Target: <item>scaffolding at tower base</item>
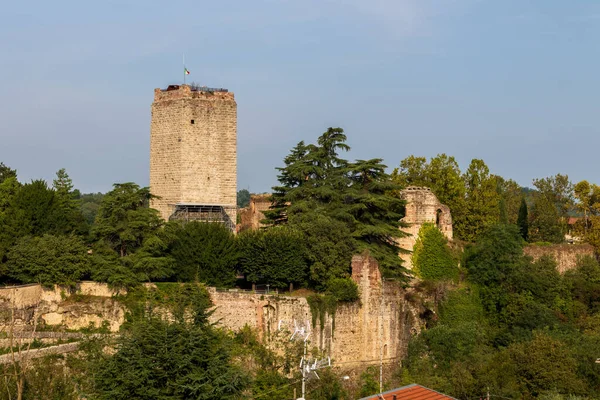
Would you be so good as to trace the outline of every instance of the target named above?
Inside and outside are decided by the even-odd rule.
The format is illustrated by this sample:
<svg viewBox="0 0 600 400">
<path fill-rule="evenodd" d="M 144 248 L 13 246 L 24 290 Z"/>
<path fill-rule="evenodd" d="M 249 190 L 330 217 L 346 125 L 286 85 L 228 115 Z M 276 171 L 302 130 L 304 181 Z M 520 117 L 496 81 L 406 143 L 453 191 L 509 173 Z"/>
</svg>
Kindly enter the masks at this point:
<svg viewBox="0 0 600 400">
<path fill-rule="evenodd" d="M 171 221 L 182 221 L 187 222 L 196 221 L 200 222 L 221 223 L 225 225 L 229 229 L 234 231 L 236 226 L 235 221 L 231 221 L 231 215 L 235 215 L 236 205 L 201 204 L 196 203 L 179 203 L 169 205 L 173 207 L 173 211 L 169 219 Z"/>
</svg>

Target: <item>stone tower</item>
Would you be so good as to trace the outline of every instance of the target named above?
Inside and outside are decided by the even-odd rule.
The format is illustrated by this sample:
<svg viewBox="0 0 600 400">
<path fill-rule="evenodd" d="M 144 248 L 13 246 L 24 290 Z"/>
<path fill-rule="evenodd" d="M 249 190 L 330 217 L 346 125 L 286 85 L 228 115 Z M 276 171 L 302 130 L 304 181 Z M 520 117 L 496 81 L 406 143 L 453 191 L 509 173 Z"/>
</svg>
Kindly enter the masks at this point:
<svg viewBox="0 0 600 400">
<path fill-rule="evenodd" d="M 155 89 L 152 107 L 150 147 L 150 189 L 152 194 L 161 198 L 151 200 L 150 206 L 158 210 L 164 220 L 176 219 L 225 222 L 232 230 L 236 224 L 237 156 L 237 106 L 233 94 L 225 89 L 217 89 L 184 85 L 172 85 L 165 89 Z"/>
<path fill-rule="evenodd" d="M 435 195 L 430 188 L 410 186 L 405 189 L 401 192 L 401 196 L 406 202 L 406 209 L 405 216 L 402 220 L 402 222 L 408 223 L 409 227 L 401 229 L 409 235 L 398 240 L 399 247 L 412 253 L 420 229 L 423 224 L 428 222 L 435 223 L 442 233 L 450 240 L 453 238 L 452 221 L 449 207 L 440 203 Z M 401 254 L 405 267 L 412 270 L 412 254 Z"/>
</svg>

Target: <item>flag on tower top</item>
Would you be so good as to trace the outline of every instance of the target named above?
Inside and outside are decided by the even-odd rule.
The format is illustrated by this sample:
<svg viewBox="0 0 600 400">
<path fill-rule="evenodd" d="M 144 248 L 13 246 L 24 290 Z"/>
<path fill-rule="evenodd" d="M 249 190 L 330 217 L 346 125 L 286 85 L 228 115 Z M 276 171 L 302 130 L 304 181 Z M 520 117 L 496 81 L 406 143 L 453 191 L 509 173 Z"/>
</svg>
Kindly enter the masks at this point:
<svg viewBox="0 0 600 400">
<path fill-rule="evenodd" d="M 186 68 L 184 66 L 184 71 L 185 75 L 189 75 L 190 73 L 190 71 Z"/>
</svg>

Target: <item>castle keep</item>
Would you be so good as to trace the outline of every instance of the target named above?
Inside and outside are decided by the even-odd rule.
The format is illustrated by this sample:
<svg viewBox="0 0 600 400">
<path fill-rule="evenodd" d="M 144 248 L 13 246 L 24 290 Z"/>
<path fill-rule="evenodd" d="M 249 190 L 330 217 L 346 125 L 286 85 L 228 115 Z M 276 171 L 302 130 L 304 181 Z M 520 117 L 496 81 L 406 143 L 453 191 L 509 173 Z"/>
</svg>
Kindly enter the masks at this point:
<svg viewBox="0 0 600 400">
<path fill-rule="evenodd" d="M 186 85 L 172 85 L 165 89 L 155 89 L 152 107 L 150 149 L 150 192 L 160 198 L 151 200 L 150 206 L 158 210 L 162 218 L 166 220 L 173 219 L 215 221 L 223 222 L 233 230 L 236 221 L 237 159 L 237 106 L 233 94 L 225 89 L 216 89 Z"/>
</svg>

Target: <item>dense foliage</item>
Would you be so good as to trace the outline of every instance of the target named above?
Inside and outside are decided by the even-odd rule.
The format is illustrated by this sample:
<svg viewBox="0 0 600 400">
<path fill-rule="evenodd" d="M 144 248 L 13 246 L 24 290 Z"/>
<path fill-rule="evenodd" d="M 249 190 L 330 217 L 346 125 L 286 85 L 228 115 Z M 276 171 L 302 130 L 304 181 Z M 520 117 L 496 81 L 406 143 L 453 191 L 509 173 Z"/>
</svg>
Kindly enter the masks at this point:
<svg viewBox="0 0 600 400">
<path fill-rule="evenodd" d="M 271 211 L 266 214 L 272 224 L 285 224 L 291 227 L 325 217 L 346 228 L 340 232 L 350 235 L 346 238 L 334 238 L 328 234 L 320 241 L 319 247 L 326 243 L 329 248 L 337 247 L 339 239 L 344 246 L 348 243 L 351 253 L 368 249 L 379 262 L 384 276 L 402 279 L 406 279 L 406 271 L 402 266 L 398 256 L 399 250 L 396 239 L 403 234 L 399 229 L 404 203 L 395 193 L 400 188 L 386 172 L 381 159 L 361 160 L 350 162 L 338 156 L 340 151 L 347 151 L 351 148 L 346 143 L 346 137 L 341 128 L 330 128 L 319 137 L 316 144 L 298 143 L 284 160 L 285 167 L 278 168 L 280 185 L 273 188 L 273 206 Z"/>
<path fill-rule="evenodd" d="M 561 276 L 557 271 L 555 262 L 549 258 L 542 258 L 535 262 L 522 254 L 523 240 L 517 226 L 497 225 L 488 228 L 465 254 L 465 266 L 468 272 L 466 280 L 446 294 L 445 298 L 439 305 L 438 319 L 430 321 L 430 327 L 410 343 L 409 356 L 404 362 L 403 379 L 415 381 L 459 398 L 471 398 L 485 396 L 488 391 L 495 397 L 520 398 L 532 398 L 567 395 L 595 396 L 600 388 L 600 371 L 595 363 L 600 343 L 600 326 L 598 322 L 598 297 L 600 293 L 600 267 L 594 258 L 581 258 L 576 269 Z"/>
<path fill-rule="evenodd" d="M 406 384 L 416 382 L 460 398 L 480 398 L 489 393 L 496 398 L 594 398 L 600 390 L 600 370 L 595 362 L 600 348 L 600 266 L 594 257 L 580 258 L 576 268 L 559 275 L 554 259 L 542 257 L 534 262 L 522 252 L 528 242 L 563 243 L 566 232 L 573 241 L 580 239 L 600 250 L 600 186 L 583 181 L 573 185 L 565 174 L 534 180 L 532 190 L 493 174 L 483 161 L 474 158 L 463 173 L 454 158 L 443 154 L 430 159 L 408 156 L 390 176 L 381 159 L 348 161 L 339 154 L 349 150 L 343 130 L 331 127 L 312 144 L 299 143 L 282 162 L 265 228 L 236 235 L 222 224 L 165 222 L 149 207 L 150 191 L 133 183 L 116 184 L 107 194 L 79 194 L 64 169 L 59 170 L 51 186 L 41 180 L 19 183 L 16 172 L 0 162 L 0 280 L 5 284 L 34 282 L 72 286 L 80 279 L 91 279 L 129 288 L 127 322 L 118 338 L 95 338 L 84 345 L 84 358 L 44 360 L 11 370 L 3 368 L 7 398 L 14 398 L 18 387 L 29 398 L 99 399 L 140 398 L 291 398 L 299 385 L 297 365 L 302 349 L 284 332 L 269 332 L 283 353 L 265 347 L 249 327 L 235 334 L 219 330 L 208 322 L 210 302 L 201 283 L 222 287 L 262 284 L 283 290 L 293 286 L 318 292 L 307 296 L 314 321 L 335 313 L 341 302 L 359 301 L 359 288 L 349 276 L 351 255 L 367 250 L 379 260 L 384 276 L 413 284 L 427 320 L 423 331 L 410 341 L 408 355 L 397 374 Z M 428 186 L 451 210 L 456 241 L 450 251 L 447 240 L 434 224 L 423 224 L 412 255 L 416 284 L 399 261 L 397 241 L 405 206 L 399 191 L 408 185 Z M 350 398 L 335 372 L 324 369 L 320 380 L 309 381 L 309 399 Z M 362 395 L 373 394 L 379 387 L 373 369 L 361 374 Z M 238 192 L 239 206 L 248 204 L 249 191 Z M 139 282 L 156 282 L 156 290 L 145 289 Z M 77 379 L 63 379 L 69 373 Z M 461 261 L 457 255 L 464 245 Z"/>
<path fill-rule="evenodd" d="M 458 269 L 457 264 L 448 246 L 448 240 L 438 228 L 432 223 L 427 223 L 422 225 L 420 230 L 414 247 L 412 256 L 413 272 L 420 278 L 431 280 L 452 280 L 458 278 Z"/>
</svg>

